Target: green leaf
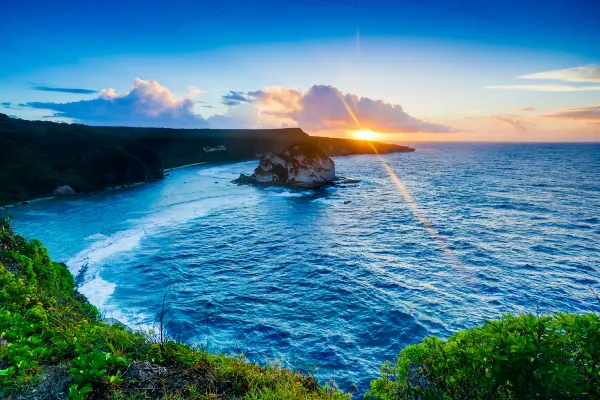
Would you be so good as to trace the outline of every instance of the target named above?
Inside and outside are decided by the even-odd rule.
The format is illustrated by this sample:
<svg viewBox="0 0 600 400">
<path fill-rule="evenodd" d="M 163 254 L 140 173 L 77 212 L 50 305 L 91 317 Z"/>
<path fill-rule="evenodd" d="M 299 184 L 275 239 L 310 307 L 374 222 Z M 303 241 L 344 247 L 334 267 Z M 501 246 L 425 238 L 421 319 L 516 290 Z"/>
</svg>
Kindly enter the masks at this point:
<svg viewBox="0 0 600 400">
<path fill-rule="evenodd" d="M 13 367 L 9 367 L 9 368 L 1 370 L 0 371 L 0 376 L 11 376 L 14 374 L 15 370 L 15 368 Z"/>
</svg>

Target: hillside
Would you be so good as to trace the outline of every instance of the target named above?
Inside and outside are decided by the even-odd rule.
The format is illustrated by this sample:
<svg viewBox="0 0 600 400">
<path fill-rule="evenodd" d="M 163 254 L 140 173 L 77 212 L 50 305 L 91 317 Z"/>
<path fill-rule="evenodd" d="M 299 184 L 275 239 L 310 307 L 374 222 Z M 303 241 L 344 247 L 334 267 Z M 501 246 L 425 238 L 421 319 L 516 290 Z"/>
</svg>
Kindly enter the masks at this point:
<svg viewBox="0 0 600 400">
<path fill-rule="evenodd" d="M 166 336 L 159 321 L 154 332 L 136 332 L 115 321 L 104 321 L 96 308 L 74 289 L 74 277 L 65 266 L 51 260 L 45 247 L 37 240 L 27 240 L 13 231 L 9 217 L 0 214 L 0 398 L 16 400 L 27 399 L 105 399 L 124 400 L 147 399 L 246 399 L 250 400 L 311 399 L 348 399 L 353 395 L 335 390 L 335 384 L 319 385 L 315 378 L 273 365 L 260 366 L 242 357 L 211 353 L 206 348 L 175 342 Z M 595 314 L 559 314 L 547 316 L 506 315 L 501 319 L 456 334 L 446 340 L 432 337 L 403 349 L 393 363 L 383 363 L 380 377 L 372 381 L 366 398 L 388 400 L 415 399 L 600 399 L 600 317 Z"/>
<path fill-rule="evenodd" d="M 204 348 L 182 344 L 168 339 L 159 324 L 156 332 L 134 332 L 122 324 L 103 321 L 98 310 L 74 289 L 74 278 L 64 265 L 52 261 L 42 244 L 35 240 L 29 241 L 14 233 L 7 217 L 0 213 L 0 398 L 17 400 L 96 399 L 132 400 L 137 399 L 342 399 L 349 397 L 327 386 L 320 386 L 314 378 L 273 365 L 262 367 L 248 361 L 242 356 L 228 356 L 210 353 Z"/>
<path fill-rule="evenodd" d="M 374 153 L 374 147 L 380 153 L 415 151 L 409 147 L 382 143 L 343 139 L 312 137 L 297 128 L 262 130 L 173 129 L 157 128 L 97 127 L 82 125 L 13 119 L 0 113 L 0 206 L 51 195 L 58 186 L 68 185 L 78 192 L 87 192 L 134 183 L 154 181 L 163 178 L 163 169 L 201 162 L 231 162 L 254 159 L 269 150 L 280 151 L 293 143 L 307 141 L 317 144 L 327 156 L 333 156 Z"/>
</svg>

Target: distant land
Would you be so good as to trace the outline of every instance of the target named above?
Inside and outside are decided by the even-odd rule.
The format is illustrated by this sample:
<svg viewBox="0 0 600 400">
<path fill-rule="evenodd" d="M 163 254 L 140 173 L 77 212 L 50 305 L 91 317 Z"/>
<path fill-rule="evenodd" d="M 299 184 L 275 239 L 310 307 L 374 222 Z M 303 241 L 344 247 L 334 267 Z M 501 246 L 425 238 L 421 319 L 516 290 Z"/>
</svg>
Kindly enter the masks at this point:
<svg viewBox="0 0 600 400">
<path fill-rule="evenodd" d="M 57 188 L 66 185 L 79 193 L 86 193 L 135 183 L 156 181 L 163 178 L 165 169 L 203 162 L 233 162 L 256 159 L 269 150 L 278 152 L 294 143 L 309 142 L 319 146 L 327 156 L 338 156 L 375 153 L 410 152 L 414 148 L 393 144 L 347 139 L 310 136 L 298 128 L 274 129 L 184 129 L 113 127 L 101 127 L 43 121 L 30 121 L 12 118 L 0 113 L 0 207 L 42 197 L 52 196 Z"/>
</svg>

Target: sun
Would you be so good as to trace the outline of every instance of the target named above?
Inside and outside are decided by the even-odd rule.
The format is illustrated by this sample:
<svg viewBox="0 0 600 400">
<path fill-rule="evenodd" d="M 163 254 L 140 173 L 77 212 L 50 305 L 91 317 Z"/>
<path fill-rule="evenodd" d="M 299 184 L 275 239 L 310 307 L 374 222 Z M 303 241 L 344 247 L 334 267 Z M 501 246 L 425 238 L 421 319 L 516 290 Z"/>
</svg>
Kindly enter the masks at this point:
<svg viewBox="0 0 600 400">
<path fill-rule="evenodd" d="M 376 133 L 370 130 L 357 130 L 359 131 L 354 131 L 353 133 L 358 139 L 363 140 L 368 140 L 368 141 L 372 140 L 376 137 Z"/>
</svg>

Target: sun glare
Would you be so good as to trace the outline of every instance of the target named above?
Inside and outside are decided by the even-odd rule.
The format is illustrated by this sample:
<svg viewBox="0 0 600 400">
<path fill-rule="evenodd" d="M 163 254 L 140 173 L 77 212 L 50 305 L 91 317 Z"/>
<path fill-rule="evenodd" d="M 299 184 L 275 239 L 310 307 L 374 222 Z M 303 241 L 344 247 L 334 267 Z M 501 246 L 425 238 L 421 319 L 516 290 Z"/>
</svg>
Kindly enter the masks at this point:
<svg viewBox="0 0 600 400">
<path fill-rule="evenodd" d="M 376 133 L 372 131 L 368 130 L 357 130 L 359 131 L 354 131 L 354 134 L 358 139 L 363 140 L 372 140 L 376 137 Z"/>
</svg>

